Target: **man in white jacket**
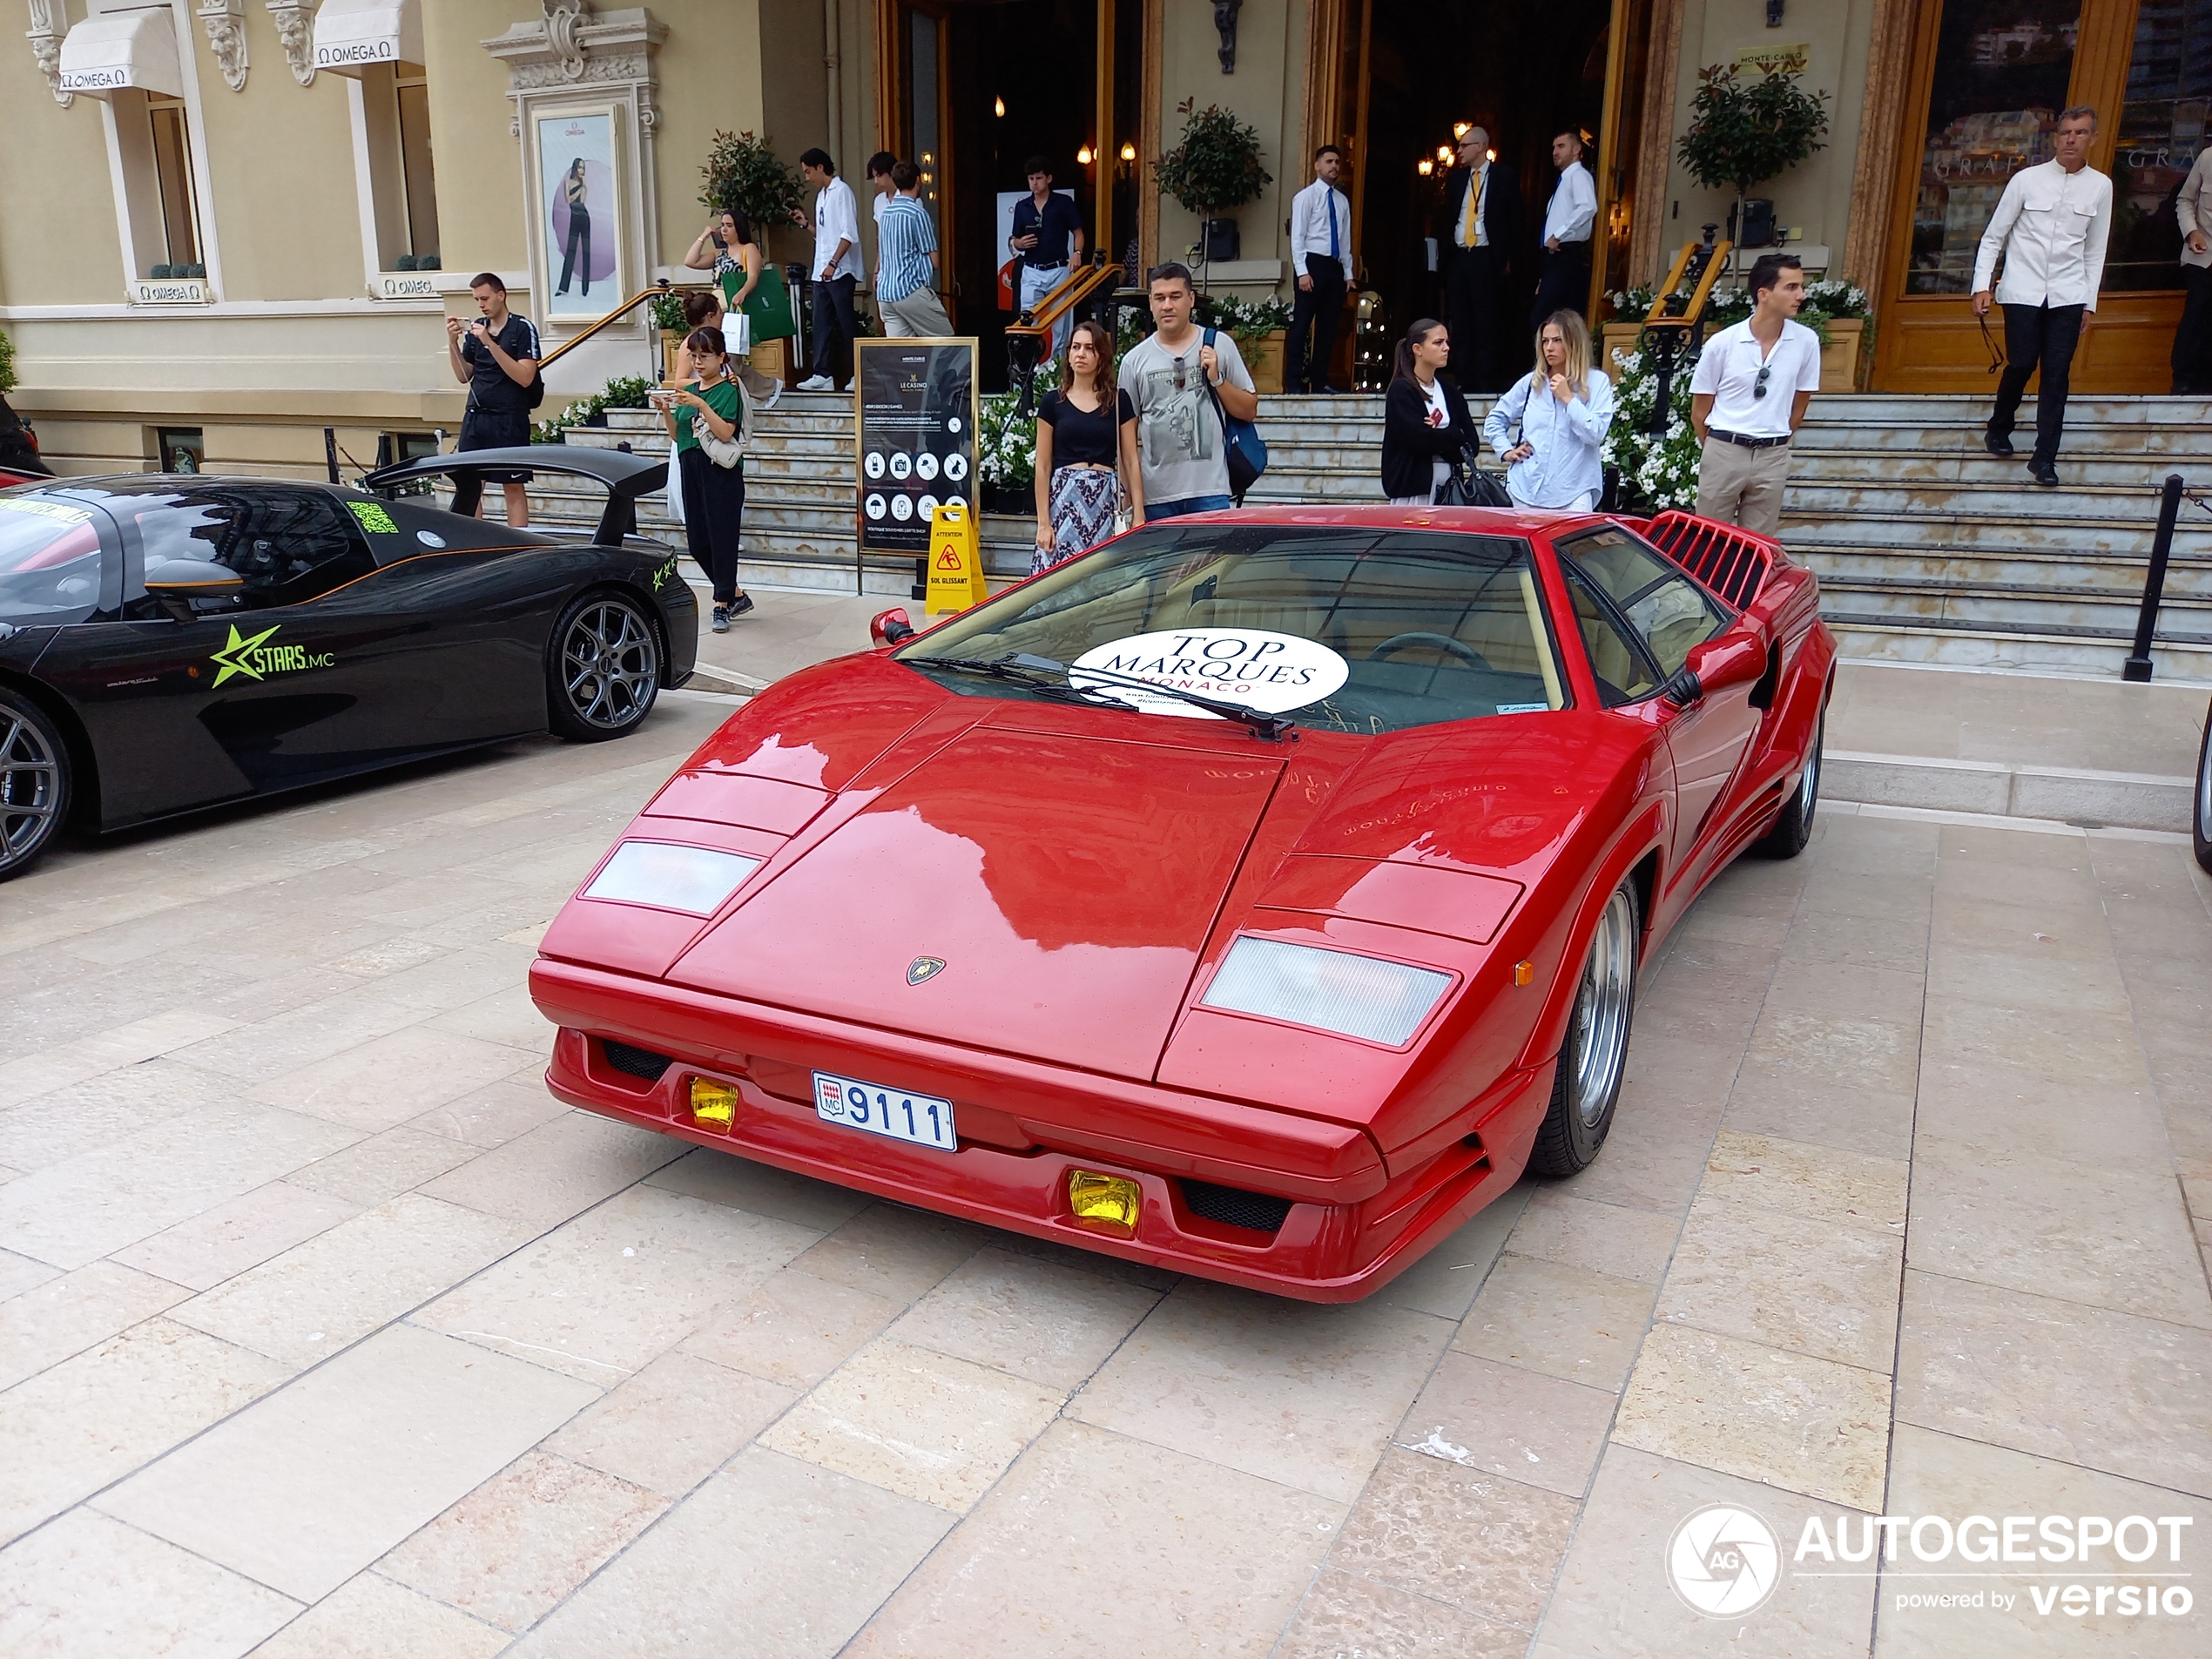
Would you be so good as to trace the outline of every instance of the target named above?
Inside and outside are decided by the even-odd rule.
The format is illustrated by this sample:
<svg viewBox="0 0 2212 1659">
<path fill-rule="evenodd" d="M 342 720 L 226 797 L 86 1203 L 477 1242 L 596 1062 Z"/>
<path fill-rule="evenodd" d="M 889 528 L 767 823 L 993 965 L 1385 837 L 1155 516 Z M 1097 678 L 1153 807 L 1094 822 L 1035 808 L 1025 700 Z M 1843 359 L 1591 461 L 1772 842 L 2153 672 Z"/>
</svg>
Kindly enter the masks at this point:
<svg viewBox="0 0 2212 1659">
<path fill-rule="evenodd" d="M 2080 105 L 2063 111 L 2057 124 L 2054 160 L 2024 169 L 2011 179 L 1979 246 L 1972 302 L 1977 317 L 1986 316 L 1993 300 L 2003 305 L 2006 363 L 1984 440 L 1992 455 L 2011 457 L 2014 415 L 2028 380 L 2040 366 L 2036 442 L 2027 467 L 2037 483 L 2054 487 L 2060 481 L 2055 467 L 2074 354 L 2096 306 L 2112 218 L 2111 179 L 2086 165 L 2086 154 L 2098 126 L 2094 109 Z M 2001 253 L 2006 265 L 1993 291 L 1993 271 Z"/>
<path fill-rule="evenodd" d="M 2198 155 L 2176 198 L 2176 216 L 2183 239 L 2180 259 L 2186 293 L 2184 309 L 2172 349 L 2173 393 L 2177 395 L 2212 395 L 2212 145 L 2207 145 Z"/>
</svg>

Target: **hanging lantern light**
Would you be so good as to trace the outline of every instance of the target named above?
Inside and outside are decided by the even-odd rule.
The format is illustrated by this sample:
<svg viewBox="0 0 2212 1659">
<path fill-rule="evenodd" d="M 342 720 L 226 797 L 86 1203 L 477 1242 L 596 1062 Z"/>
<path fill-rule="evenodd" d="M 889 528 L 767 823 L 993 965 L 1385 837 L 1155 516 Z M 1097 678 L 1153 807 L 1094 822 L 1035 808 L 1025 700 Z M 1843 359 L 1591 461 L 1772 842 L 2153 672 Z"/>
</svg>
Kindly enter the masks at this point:
<svg viewBox="0 0 2212 1659">
<path fill-rule="evenodd" d="M 1086 144 L 1080 147 L 1076 156 L 1080 166 L 1089 166 L 1094 159 L 1094 153 L 1090 146 Z"/>
<path fill-rule="evenodd" d="M 995 97 L 994 105 L 995 114 L 997 118 L 1003 118 L 1007 113 L 1005 101 L 1002 97 Z"/>
<path fill-rule="evenodd" d="M 1136 149 L 1133 143 L 1125 141 L 1120 151 L 1120 159 L 1125 163 L 1133 163 L 1136 158 Z"/>
<path fill-rule="evenodd" d="M 1417 172 L 1424 178 L 1433 176 L 1435 163 L 1429 158 L 1425 156 L 1417 163 Z"/>
</svg>

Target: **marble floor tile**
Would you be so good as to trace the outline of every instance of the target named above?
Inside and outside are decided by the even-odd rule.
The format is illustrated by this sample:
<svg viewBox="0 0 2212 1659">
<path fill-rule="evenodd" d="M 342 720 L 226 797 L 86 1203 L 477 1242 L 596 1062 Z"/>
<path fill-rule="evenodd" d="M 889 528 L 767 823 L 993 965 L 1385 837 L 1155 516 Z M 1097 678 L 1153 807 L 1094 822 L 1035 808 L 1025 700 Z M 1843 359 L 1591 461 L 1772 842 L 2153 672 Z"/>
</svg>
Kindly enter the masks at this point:
<svg viewBox="0 0 2212 1659">
<path fill-rule="evenodd" d="M 1527 1631 L 1329 1567 L 1318 1575 L 1270 1659 L 1414 1659 L 1418 1656 L 1433 1656 L 1433 1659 L 1519 1659 L 1527 1648 Z"/>
<path fill-rule="evenodd" d="M 358 1215 L 359 1205 L 287 1182 L 275 1182 L 217 1205 L 116 1253 L 112 1259 L 197 1291 L 205 1291 Z"/>
<path fill-rule="evenodd" d="M 761 1435 L 761 1445 L 960 1514 L 968 1511 L 1061 1408 L 1065 1393 L 974 1364 L 883 1338 L 862 1350 Z"/>
<path fill-rule="evenodd" d="M 1747 1069 L 1730 1096 L 1720 1127 L 1740 1133 L 1826 1146 L 1896 1161 L 1908 1160 L 1915 1122 L 1916 1100 L 1912 1093 L 1871 1091 L 1800 1073 L 1780 1075 L 1764 1069 Z"/>
<path fill-rule="evenodd" d="M 300 1367 L 312 1366 L 425 1303 L 526 1241 L 529 1234 L 514 1224 L 413 1193 L 362 1213 L 195 1298 L 174 1311 L 176 1320 Z"/>
<path fill-rule="evenodd" d="M 1538 1184 L 1533 1180 L 1524 1180 L 1496 1198 L 1375 1293 L 1377 1300 L 1455 1321 L 1464 1318 Z"/>
<path fill-rule="evenodd" d="M 1513 1252 L 1613 1277 L 1657 1283 L 1663 1276 L 1681 1225 L 1680 1215 L 1658 1213 L 1615 1204 L 1594 1203 L 1575 1197 L 1570 1184 L 1539 1186 L 1507 1240 L 1507 1249 Z"/>
<path fill-rule="evenodd" d="M 376 1571 L 476 1618 L 517 1632 L 536 1622 L 654 1520 L 667 1507 L 664 1500 L 630 1482 L 542 1452 L 530 1450 L 381 1559 Z"/>
<path fill-rule="evenodd" d="M 2212 1496 L 2212 1334 L 2202 1330 L 1907 1269 L 1895 1402 L 1897 1420 L 2206 1497 Z"/>
<path fill-rule="evenodd" d="M 1890 1236 L 1901 1235 L 1905 1222 L 1909 1167 L 1904 1160 L 1877 1157 L 1843 1149 L 1723 1130 L 1716 1137 L 1700 1196 L 1828 1220 Z"/>
<path fill-rule="evenodd" d="M 490 1659 L 510 1642 L 510 1635 L 369 1571 L 347 1581 L 253 1651 L 253 1659 Z"/>
<path fill-rule="evenodd" d="M 1173 1450 L 1063 1420 L 1046 1432 L 953 1535 L 909 1578 L 846 1651 L 853 1659 L 1024 1659 L 1092 1650 L 1109 1631 L 1113 1649 L 1134 1655 L 1217 1655 L 1227 1659 L 1262 1659 L 1270 1653 L 1344 1519 L 1343 1506 Z M 1106 1508 L 1128 1524 L 1101 1525 Z"/>
<path fill-rule="evenodd" d="M 0 1251 L 0 1299 L 11 1298 L 60 1276 L 61 1270 L 10 1251 Z"/>
<path fill-rule="evenodd" d="M 1498 1261 L 1453 1341 L 1453 1348 L 1505 1365 L 1616 1393 L 1626 1380 L 1652 1314 L 1653 1285 L 1647 1282 L 1622 1278 L 1508 1252 Z"/>
<path fill-rule="evenodd" d="M 995 1237 L 988 1229 L 894 1204 L 876 1202 L 833 1230 L 795 1264 L 802 1271 L 903 1303 L 915 1300 Z"/>
<path fill-rule="evenodd" d="M 408 1121 L 408 1128 L 448 1137 L 476 1148 L 496 1148 L 552 1120 L 567 1116 L 573 1109 L 550 1095 L 540 1077 L 521 1073 L 434 1108 Z"/>
<path fill-rule="evenodd" d="M 2057 1080 L 2027 1069 L 1948 1060 L 1932 1055 L 1922 1068 L 1915 1121 L 1917 1133 L 1974 1147 L 2024 1150 L 2054 1157 L 2132 1168 L 2164 1170 L 2172 1156 L 2156 1087 L 2148 1080 Z"/>
<path fill-rule="evenodd" d="M 1778 966 L 1764 995 L 1765 1008 L 1870 1021 L 1894 1026 L 1917 1027 L 1921 1021 L 1925 984 L 1924 974 L 1845 963 L 1821 962 L 1791 957 Z"/>
<path fill-rule="evenodd" d="M 683 1155 L 684 1143 L 580 1110 L 567 1110 L 425 1184 L 424 1193 L 537 1229 L 558 1226 Z"/>
<path fill-rule="evenodd" d="M 555 1029 L 530 1000 L 526 986 L 516 980 L 474 1000 L 444 1005 L 446 1008 L 424 1022 L 434 1030 L 529 1051 L 543 1047 L 550 1051 Z"/>
<path fill-rule="evenodd" d="M 1784 954 L 1788 960 L 1839 963 L 1915 974 L 1924 968 L 1928 949 L 1930 923 L 1925 914 L 1868 914 L 1858 910 L 1856 902 L 1842 909 L 1824 909 L 1809 903 L 1789 924 Z"/>
<path fill-rule="evenodd" d="M 1002 1371 L 1063 1393 L 1072 1391 L 1097 1369 L 1160 1299 L 1157 1293 L 1113 1281 L 1074 1266 L 985 1247 L 917 1302 L 887 1333 L 891 1339 Z"/>
<path fill-rule="evenodd" d="M 1070 1417 L 1343 1502 L 1352 1500 L 1453 1333 L 1449 1321 L 1373 1301 L 1337 1305 L 1305 1305 L 1190 1278 L 1168 1295 L 1069 1406 Z"/>
<path fill-rule="evenodd" d="M 1530 1659 L 1702 1659 L 1716 1653 L 1788 1656 L 1791 1659 L 1865 1659 L 1875 1618 L 1873 1580 L 1811 1579 L 1784 1569 L 1770 1600 L 1738 1619 L 1716 1622 L 1692 1610 L 1672 1588 L 1668 1567 L 1670 1541 L 1684 1521 L 1710 1505 L 1724 1503 L 1749 1510 L 1769 1524 L 1786 1559 L 1812 1505 L 1750 1480 L 1650 1454 L 1615 1442 L 1605 1453 L 1539 1630 Z M 1832 1526 L 1836 1509 L 1820 1508 Z"/>
<path fill-rule="evenodd" d="M 648 1184 L 799 1224 L 826 1234 L 834 1231 L 876 1202 L 871 1196 L 712 1149 L 698 1146 L 646 1178 Z"/>
<path fill-rule="evenodd" d="M 618 1477 L 667 1498 L 680 1498 L 726 1461 L 799 1397 L 793 1390 L 677 1351 L 664 1354 L 573 1419 L 543 1444 L 546 1450 Z"/>
<path fill-rule="evenodd" d="M 251 1089 L 253 1098 L 374 1133 L 395 1127 L 437 1106 L 523 1071 L 542 1069 L 543 1062 L 527 1052 L 415 1024 L 361 1042 L 298 1069 L 267 1077 Z"/>
<path fill-rule="evenodd" d="M 1653 1122 L 1639 1116 L 1624 1099 L 1596 1159 L 1572 1178 L 1571 1192 L 1578 1199 L 1668 1213 L 1678 1213 L 1687 1207 L 1703 1176 L 1719 1114 L 1694 1122 Z"/>
<path fill-rule="evenodd" d="M 1533 1629 L 1549 1595 L 1578 1511 L 1578 1499 L 1394 1447 L 1386 1452 L 1344 1526 L 1329 1560 L 1332 1567 L 1526 1629 Z"/>
<path fill-rule="evenodd" d="M 0 1302 L 0 1391 L 76 1354 L 171 1306 L 188 1294 L 179 1285 L 110 1262 L 97 1262 Z"/>
<path fill-rule="evenodd" d="M 174 1050 L 174 1059 L 218 1076 L 240 1089 L 300 1070 L 421 1022 L 421 1011 L 383 1001 L 365 993 L 358 978 L 337 975 L 346 981 L 347 989 Z"/>
<path fill-rule="evenodd" d="M 17 1056 L 0 1064 L 0 1106 L 8 1106 L 185 1048 L 238 1028 L 236 1020 L 187 1009 L 172 1009 L 110 1027 L 43 1050 L 17 1049 Z"/>
<path fill-rule="evenodd" d="M 1919 1022 L 1896 1022 L 1817 1012 L 1804 1008 L 1770 1007 L 1764 1012 L 1744 1055 L 1744 1069 L 1748 1073 L 1789 1078 L 1810 1078 L 1878 1093 L 1911 1093 L 1919 1063 Z"/>
<path fill-rule="evenodd" d="M 372 1208 L 411 1190 L 477 1155 L 475 1149 L 444 1136 L 404 1127 L 385 1130 L 305 1167 L 291 1177 L 292 1184 L 338 1197 L 361 1208 Z"/>
<path fill-rule="evenodd" d="M 1397 1447 L 1487 1475 L 1497 1475 L 1571 1497 L 1581 1497 L 1601 1452 L 1617 1401 L 1611 1393 L 1505 1366 L 1473 1354 L 1447 1352 L 1402 1420 L 1393 1440 Z"/>
<path fill-rule="evenodd" d="M 95 1507 L 307 1602 L 317 1601 L 380 1557 L 598 1396 L 590 1386 L 433 1332 L 399 1324 L 374 1337 L 103 1494 Z"/>
<path fill-rule="evenodd" d="M 1880 1509 L 1892 1403 L 1888 1375 L 1704 1331 L 1662 1323 L 1648 1337 L 1623 1396 L 1613 1435 L 1615 1442 L 1854 1508 Z"/>
<path fill-rule="evenodd" d="M 1960 997 L 1931 995 L 1924 1042 L 1928 1061 L 2027 1068 L 2054 1081 L 2080 1081 L 2096 1084 L 2135 1082 L 2145 1076 L 2145 1064 L 2134 1021 L 2127 1015 L 2079 1013 L 2056 1020 L 2042 1010 L 1996 1005 Z"/>
<path fill-rule="evenodd" d="M 954 1524 L 944 1509 L 756 1446 L 746 1450 L 593 1578 L 510 1650 L 519 1659 L 684 1659 L 732 1651 L 732 1634 L 742 1631 L 745 1659 L 832 1659 Z"/>
<path fill-rule="evenodd" d="M 108 1142 L 132 1140 L 152 1134 L 194 1108 L 226 1105 L 235 1093 L 222 1080 L 165 1056 L 156 1056 L 72 1085 L 38 1094 L 0 1112 L 0 1159 L 24 1173 L 44 1168 Z"/>
<path fill-rule="evenodd" d="M 2110 961 L 2048 960 L 2017 950 L 1974 949 L 1956 944 L 1940 938 L 1932 950 L 1925 988 L 1930 997 L 1968 1000 L 2004 1008 L 2033 1011 L 2069 1019 L 2083 1014 L 2122 1019 L 2129 1014 L 2128 988 L 2116 963 Z"/>
<path fill-rule="evenodd" d="M 291 1367 L 158 1317 L 17 1386 L 0 1397 L 0 1541 L 16 1537 L 276 1388 L 293 1374 Z"/>
<path fill-rule="evenodd" d="M 1905 1240 L 1864 1227 L 1716 1198 L 1701 1198 L 1692 1209 L 1657 1304 L 1657 1319 L 1793 1351 L 1886 1374 L 1893 1368 Z"/>
<path fill-rule="evenodd" d="M 252 1581 L 97 1513 L 78 1508 L 0 1553 L 0 1650 L 14 1659 L 142 1659 L 156 1654 L 183 1659 L 237 1659 L 296 1615 L 300 1604 Z"/>
<path fill-rule="evenodd" d="M 681 1351 L 800 1391 L 811 1388 L 877 1335 L 898 1315 L 901 1305 L 864 1291 L 788 1268 L 767 1277 L 747 1297 L 716 1310 L 681 1346 Z"/>
</svg>

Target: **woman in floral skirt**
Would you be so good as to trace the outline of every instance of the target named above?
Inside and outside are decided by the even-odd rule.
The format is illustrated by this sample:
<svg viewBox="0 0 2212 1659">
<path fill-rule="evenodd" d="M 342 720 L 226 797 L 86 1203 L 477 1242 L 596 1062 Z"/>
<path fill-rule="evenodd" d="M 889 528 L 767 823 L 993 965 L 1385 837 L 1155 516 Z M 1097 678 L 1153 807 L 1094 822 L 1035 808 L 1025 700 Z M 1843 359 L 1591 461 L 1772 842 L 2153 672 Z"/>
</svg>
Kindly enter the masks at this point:
<svg viewBox="0 0 2212 1659">
<path fill-rule="evenodd" d="M 1126 497 L 1135 523 L 1143 521 L 1142 482 L 1136 444 L 1136 414 L 1129 395 L 1116 387 L 1110 338 L 1096 320 L 1076 324 L 1070 337 L 1058 390 L 1047 394 L 1039 409 L 1035 466 L 1038 525 L 1031 572 L 1039 573 L 1111 537 L 1118 504 Z"/>
</svg>

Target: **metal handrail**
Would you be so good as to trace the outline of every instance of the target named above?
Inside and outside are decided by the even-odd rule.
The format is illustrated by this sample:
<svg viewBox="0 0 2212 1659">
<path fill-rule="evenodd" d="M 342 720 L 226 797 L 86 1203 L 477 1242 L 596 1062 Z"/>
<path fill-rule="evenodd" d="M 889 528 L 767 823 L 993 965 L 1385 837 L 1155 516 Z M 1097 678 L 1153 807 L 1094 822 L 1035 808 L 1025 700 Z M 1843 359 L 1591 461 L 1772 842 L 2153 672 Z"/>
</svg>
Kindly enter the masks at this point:
<svg viewBox="0 0 2212 1659">
<path fill-rule="evenodd" d="M 673 285 L 668 279 L 662 279 L 656 285 L 634 295 L 563 342 L 537 361 L 540 373 L 610 323 L 625 315 L 641 303 L 673 292 Z"/>
<path fill-rule="evenodd" d="M 1051 292 L 1036 312 L 1025 312 L 1004 330 L 1010 382 L 1018 391 L 1017 415 L 1025 420 L 1034 412 L 1033 374 L 1040 360 L 1044 341 L 1076 307 L 1090 300 L 1109 280 L 1120 277 L 1122 266 L 1105 263 L 1103 252 L 1094 255 L 1094 263 Z"/>
<path fill-rule="evenodd" d="M 1726 266 L 1732 246 L 1728 240 L 1713 240 L 1716 226 L 1706 225 L 1703 241 L 1685 243 L 1656 293 L 1648 315 L 1642 320 L 1638 337 L 1639 350 L 1649 345 L 1656 360 L 1655 401 L 1649 429 L 1653 436 L 1663 436 L 1669 429 L 1672 401 L 1672 384 L 1679 355 L 1685 343 L 1695 349 L 1702 341 L 1706 311 L 1714 286 Z M 1688 293 L 1682 292 L 1685 281 L 1691 286 Z"/>
</svg>

